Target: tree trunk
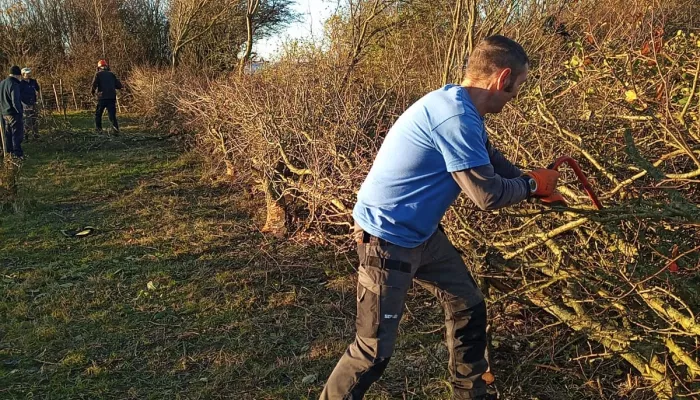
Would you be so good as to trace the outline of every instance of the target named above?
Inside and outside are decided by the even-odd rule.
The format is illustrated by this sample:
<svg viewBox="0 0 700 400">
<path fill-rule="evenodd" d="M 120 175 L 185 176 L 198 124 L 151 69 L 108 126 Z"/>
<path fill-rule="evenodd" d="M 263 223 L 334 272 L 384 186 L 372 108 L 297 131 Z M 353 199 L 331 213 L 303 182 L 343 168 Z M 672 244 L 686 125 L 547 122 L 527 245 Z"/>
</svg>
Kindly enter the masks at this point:
<svg viewBox="0 0 700 400">
<path fill-rule="evenodd" d="M 458 31 L 460 30 L 462 21 L 461 20 L 462 14 L 463 0 L 457 0 L 455 6 L 453 17 L 452 32 L 445 58 L 442 77 L 442 85 L 445 85 L 448 81 L 450 77 L 450 72 L 452 68 L 455 50 Z"/>
<path fill-rule="evenodd" d="M 174 47 L 172 52 L 171 59 L 171 69 L 174 71 L 177 65 L 177 61 L 179 49 L 180 48 Z"/>
<path fill-rule="evenodd" d="M 250 58 L 252 52 L 253 38 L 253 17 L 257 11 L 259 0 L 248 0 L 248 7 L 246 15 L 246 25 L 247 31 L 246 50 L 243 56 L 239 62 L 239 68 L 238 72 L 239 76 L 242 76 L 245 70 L 245 66 Z"/>
<path fill-rule="evenodd" d="M 238 72 L 239 76 L 242 76 L 245 70 L 245 66 L 249 59 L 252 52 L 252 42 L 253 38 L 252 25 L 252 15 L 248 14 L 246 16 L 247 37 L 246 46 L 246 50 L 242 58 L 239 63 L 239 70 Z"/>
<path fill-rule="evenodd" d="M 284 198 L 280 195 L 276 189 L 273 181 L 266 176 L 263 180 L 263 189 L 265 193 L 266 207 L 266 212 L 267 212 L 265 225 L 262 229 L 262 232 L 271 234 L 277 237 L 283 237 L 287 232 L 286 214 L 284 204 Z"/>
<path fill-rule="evenodd" d="M 97 18 L 99 32 L 102 49 L 102 58 L 106 58 L 106 47 L 104 38 L 103 19 L 103 8 L 102 3 L 103 2 L 99 1 L 99 8 L 98 5 L 98 0 L 94 0 L 95 13 Z"/>
<path fill-rule="evenodd" d="M 230 160 L 226 159 L 224 160 L 226 167 L 226 176 L 233 178 L 235 177 L 235 168 L 233 164 Z"/>
</svg>

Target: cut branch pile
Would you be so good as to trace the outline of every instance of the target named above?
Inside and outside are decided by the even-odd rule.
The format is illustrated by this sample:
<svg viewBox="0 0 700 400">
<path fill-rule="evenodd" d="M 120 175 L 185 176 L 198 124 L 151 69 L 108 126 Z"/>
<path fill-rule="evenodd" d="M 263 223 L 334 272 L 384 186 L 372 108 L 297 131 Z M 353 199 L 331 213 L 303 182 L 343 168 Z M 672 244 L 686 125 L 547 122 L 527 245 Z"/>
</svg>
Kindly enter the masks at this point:
<svg viewBox="0 0 700 400">
<path fill-rule="evenodd" d="M 697 81 L 700 50 L 691 44 L 695 40 L 682 32 L 665 42 L 666 53 L 649 58 L 635 51 L 616 55 L 608 48 L 580 46 L 571 59 L 592 59 L 589 64 L 570 63 L 564 73 L 569 75 L 562 88 L 540 82 L 523 98 L 511 117 L 523 121 L 513 126 L 508 118 L 494 120 L 492 135 L 506 150 L 511 142 L 528 151 L 509 149 L 528 165 L 546 164 L 556 155 L 571 155 L 583 164 L 606 208 L 595 212 L 575 177 L 565 173 L 561 189 L 571 208 L 548 209 L 532 205 L 487 214 L 472 211 L 467 200 L 451 212 L 449 225 L 461 248 L 472 249 L 472 258 L 481 259 L 488 282 L 509 296 L 539 307 L 631 364 L 647 381 L 658 399 L 698 395 L 698 346 L 700 323 L 693 311 L 700 309 L 698 272 L 700 268 L 700 216 L 698 114 L 700 103 Z"/>
</svg>

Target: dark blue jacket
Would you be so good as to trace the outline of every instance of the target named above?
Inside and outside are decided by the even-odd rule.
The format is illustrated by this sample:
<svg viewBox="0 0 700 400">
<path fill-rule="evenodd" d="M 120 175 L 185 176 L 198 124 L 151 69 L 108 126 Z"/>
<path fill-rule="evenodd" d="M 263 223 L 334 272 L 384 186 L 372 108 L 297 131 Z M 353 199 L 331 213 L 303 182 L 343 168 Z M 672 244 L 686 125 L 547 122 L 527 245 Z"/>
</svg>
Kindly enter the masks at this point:
<svg viewBox="0 0 700 400">
<path fill-rule="evenodd" d="M 0 83 L 0 113 L 4 115 L 23 116 L 23 107 L 21 99 L 21 89 L 19 80 L 13 76 L 9 76 Z"/>
<path fill-rule="evenodd" d="M 123 87 L 121 83 L 112 72 L 106 69 L 97 72 L 93 80 L 91 94 L 97 94 L 98 100 L 110 100 L 118 98 L 116 90 Z"/>
<path fill-rule="evenodd" d="M 21 96 L 22 102 L 26 105 L 35 105 L 37 101 L 37 94 L 40 90 L 40 86 L 36 80 L 32 78 L 28 80 L 21 80 L 20 84 L 21 86 Z"/>
</svg>

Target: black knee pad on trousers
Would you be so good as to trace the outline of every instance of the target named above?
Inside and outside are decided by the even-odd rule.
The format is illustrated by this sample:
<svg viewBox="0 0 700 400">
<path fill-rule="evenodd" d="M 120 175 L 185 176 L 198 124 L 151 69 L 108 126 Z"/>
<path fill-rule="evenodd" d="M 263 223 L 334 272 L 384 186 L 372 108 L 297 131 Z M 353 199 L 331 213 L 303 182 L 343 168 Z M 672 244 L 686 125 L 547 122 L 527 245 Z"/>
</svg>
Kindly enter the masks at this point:
<svg viewBox="0 0 700 400">
<path fill-rule="evenodd" d="M 487 311 L 485 302 L 481 302 L 471 308 L 467 308 L 464 302 L 460 299 L 456 299 L 449 302 L 449 311 L 451 315 L 447 315 L 446 318 L 453 321 L 456 324 L 457 336 L 464 331 L 469 331 L 474 335 L 483 333 L 484 340 L 487 323 Z"/>
<path fill-rule="evenodd" d="M 453 300 L 450 305 L 452 314 L 448 318 L 448 329 L 452 324 L 452 337 L 453 343 L 448 343 L 448 346 L 452 346 L 455 353 L 457 368 L 460 373 L 465 375 L 480 374 L 484 372 L 486 367 L 485 354 L 487 342 L 486 328 L 487 326 L 487 313 L 485 301 L 470 308 L 466 307 L 464 302 Z M 470 368 L 460 368 L 460 364 L 469 364 Z"/>
<path fill-rule="evenodd" d="M 373 383 L 379 379 L 386 368 L 391 358 L 390 356 L 389 358 L 379 359 L 369 368 L 369 370 L 360 377 L 357 382 L 348 395 L 342 400 L 351 400 L 362 399 L 365 393 Z"/>
</svg>

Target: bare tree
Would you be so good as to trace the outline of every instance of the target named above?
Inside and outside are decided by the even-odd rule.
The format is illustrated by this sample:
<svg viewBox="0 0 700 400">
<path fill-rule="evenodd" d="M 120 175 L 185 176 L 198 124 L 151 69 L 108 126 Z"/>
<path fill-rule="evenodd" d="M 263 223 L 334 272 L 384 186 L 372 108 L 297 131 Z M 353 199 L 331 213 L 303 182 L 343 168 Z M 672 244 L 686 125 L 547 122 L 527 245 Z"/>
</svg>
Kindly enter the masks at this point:
<svg viewBox="0 0 700 400">
<path fill-rule="evenodd" d="M 102 0 L 93 0 L 95 11 L 99 32 L 100 39 L 102 47 L 102 57 L 105 58 L 106 56 L 106 47 L 104 37 L 103 19 L 104 11 Z"/>
<path fill-rule="evenodd" d="M 257 12 L 260 4 L 260 0 L 246 0 L 246 12 L 245 19 L 247 36 L 246 43 L 246 48 L 243 57 L 240 59 L 238 71 L 240 77 L 243 74 L 245 66 L 249 59 L 251 55 L 253 42 L 253 33 L 254 27 L 253 22 L 253 18 Z"/>
<path fill-rule="evenodd" d="M 223 4 L 219 1 L 215 0 L 172 0 L 169 13 L 170 29 L 171 53 L 171 67 L 176 69 L 181 51 L 191 43 L 208 33 L 215 25 L 219 23 L 227 11 L 227 6 L 233 6 L 233 4 Z M 236 4 L 238 0 L 233 0 Z"/>
</svg>

